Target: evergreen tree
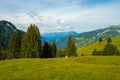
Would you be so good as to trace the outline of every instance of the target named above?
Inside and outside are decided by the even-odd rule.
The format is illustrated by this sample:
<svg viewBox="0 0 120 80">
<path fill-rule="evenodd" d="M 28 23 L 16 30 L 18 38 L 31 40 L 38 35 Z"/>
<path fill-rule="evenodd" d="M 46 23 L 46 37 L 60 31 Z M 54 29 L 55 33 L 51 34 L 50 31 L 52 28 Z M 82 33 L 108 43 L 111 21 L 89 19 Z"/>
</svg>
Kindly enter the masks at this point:
<svg viewBox="0 0 120 80">
<path fill-rule="evenodd" d="M 93 56 L 101 56 L 102 55 L 102 51 L 97 51 L 95 48 L 92 53 Z"/>
<path fill-rule="evenodd" d="M 103 54 L 101 55 L 119 55 L 120 53 L 116 46 L 112 44 L 108 43 L 107 43 L 104 48 L 103 50 Z"/>
<path fill-rule="evenodd" d="M 97 50 L 95 48 L 92 53 L 92 55 L 98 55 Z"/>
<path fill-rule="evenodd" d="M 102 42 L 103 40 L 101 36 L 99 39 L 99 42 Z"/>
<path fill-rule="evenodd" d="M 6 51 L 4 50 L 0 50 L 0 60 L 5 60 L 6 58 Z"/>
<path fill-rule="evenodd" d="M 56 55 L 57 50 L 55 41 L 54 40 L 51 44 L 51 49 L 52 57 L 55 57 Z"/>
<path fill-rule="evenodd" d="M 0 49 L 0 60 L 2 60 L 2 53 Z"/>
<path fill-rule="evenodd" d="M 51 58 L 52 56 L 51 50 L 50 46 L 48 42 L 44 42 L 43 48 L 41 56 L 41 58 Z"/>
<path fill-rule="evenodd" d="M 57 50 L 56 57 L 65 57 L 65 50 Z"/>
<path fill-rule="evenodd" d="M 107 40 L 108 43 L 112 42 L 111 38 L 109 37 Z"/>
<path fill-rule="evenodd" d="M 7 58 L 10 58 L 8 59 L 13 58 L 19 58 L 20 48 L 21 43 L 20 38 L 20 36 L 17 30 L 15 30 L 11 36 L 8 44 L 8 51 Z"/>
<path fill-rule="evenodd" d="M 72 38 L 71 34 L 68 38 L 67 42 L 66 55 L 69 56 L 76 56 L 76 48 L 75 44 L 72 39 Z"/>
<path fill-rule="evenodd" d="M 29 57 L 28 54 L 29 56 L 28 43 L 28 39 L 29 41 L 28 35 L 29 34 L 25 33 L 24 32 L 21 44 L 20 56 L 21 58 L 25 58 Z"/>
<path fill-rule="evenodd" d="M 40 34 L 39 30 L 36 26 L 31 24 L 30 27 L 29 26 L 27 31 L 23 36 L 21 48 L 21 57 L 26 57 L 33 58 L 40 57 L 41 53 L 41 48 L 42 46 L 40 38 Z"/>
</svg>

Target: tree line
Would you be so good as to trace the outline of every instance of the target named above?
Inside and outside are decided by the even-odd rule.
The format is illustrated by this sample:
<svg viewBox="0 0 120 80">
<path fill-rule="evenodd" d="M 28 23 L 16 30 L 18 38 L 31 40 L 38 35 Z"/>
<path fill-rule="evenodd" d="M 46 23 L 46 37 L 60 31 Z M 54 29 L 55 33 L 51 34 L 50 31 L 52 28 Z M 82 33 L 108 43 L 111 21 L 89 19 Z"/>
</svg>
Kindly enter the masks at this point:
<svg viewBox="0 0 120 80">
<path fill-rule="evenodd" d="M 99 50 L 99 51 L 95 49 L 93 50 L 92 55 L 95 56 L 114 56 L 112 55 L 116 56 L 120 56 L 120 52 L 117 48 L 116 46 L 111 43 L 112 41 L 113 40 L 109 37 L 107 40 L 107 42 L 103 49 L 104 50 Z M 101 37 L 100 36 L 99 42 L 102 42 L 103 41 Z"/>
<path fill-rule="evenodd" d="M 32 25 L 32 24 L 28 27 L 27 32 L 23 33 L 22 38 L 23 39 L 21 39 L 19 34 L 17 30 L 14 31 L 9 40 L 7 50 L 0 50 L 0 60 L 9 59 L 25 58 L 53 58 L 57 56 L 58 57 L 64 57 L 62 56 L 60 56 L 60 55 L 64 53 L 60 52 L 62 53 L 58 53 L 57 55 L 57 51 L 58 52 L 56 45 L 56 42 L 54 41 L 50 43 L 49 43 L 45 41 L 44 42 L 43 44 L 42 44 L 40 32 L 37 26 L 36 25 Z M 72 36 L 70 35 L 66 44 L 67 44 L 66 48 L 63 50 L 65 51 L 64 56 L 67 56 L 76 55 L 76 47 L 74 41 L 72 40 Z M 60 54 L 59 56 L 58 54 L 59 54 Z"/>
</svg>

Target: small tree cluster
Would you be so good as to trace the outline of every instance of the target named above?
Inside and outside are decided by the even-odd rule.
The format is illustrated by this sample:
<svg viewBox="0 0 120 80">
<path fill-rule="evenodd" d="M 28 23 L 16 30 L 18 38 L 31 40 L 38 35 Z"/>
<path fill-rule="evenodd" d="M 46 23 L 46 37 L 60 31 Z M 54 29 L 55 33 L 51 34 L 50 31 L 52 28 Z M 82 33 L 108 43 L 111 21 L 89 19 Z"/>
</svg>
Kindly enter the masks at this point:
<svg viewBox="0 0 120 80">
<path fill-rule="evenodd" d="M 57 50 L 55 41 L 53 41 L 50 45 L 48 42 L 44 42 L 44 43 L 43 47 L 42 45 L 39 29 L 38 30 L 37 26 L 31 24 L 28 28 L 27 32 L 23 34 L 22 38 L 21 40 L 20 35 L 16 29 L 11 36 L 9 41 L 8 43 L 8 47 L 6 51 L 5 50 L 3 51 L 2 52 L 0 48 L 0 60 L 8 59 L 19 58 L 51 58 L 56 57 L 56 54 Z"/>
<path fill-rule="evenodd" d="M 21 48 L 20 53 L 21 51 L 20 57 L 23 58 L 36 58 L 40 57 L 41 53 L 41 48 L 42 46 L 40 38 L 40 33 L 38 28 L 37 27 L 37 26 L 31 24 L 27 31 L 23 36 L 21 46 Z"/>
<path fill-rule="evenodd" d="M 48 42 L 44 42 L 43 48 L 42 51 L 41 58 L 52 58 L 56 56 L 57 48 L 56 47 L 56 43 L 53 41 L 50 45 Z"/>
<path fill-rule="evenodd" d="M 107 43 L 103 49 L 102 51 L 97 51 L 95 48 L 93 52 L 92 51 L 92 55 L 96 56 L 94 55 L 101 56 L 108 56 L 109 55 L 110 56 L 115 55 L 116 56 L 120 55 L 120 53 L 116 46 L 110 43 L 112 41 L 111 38 L 108 38 Z"/>
</svg>

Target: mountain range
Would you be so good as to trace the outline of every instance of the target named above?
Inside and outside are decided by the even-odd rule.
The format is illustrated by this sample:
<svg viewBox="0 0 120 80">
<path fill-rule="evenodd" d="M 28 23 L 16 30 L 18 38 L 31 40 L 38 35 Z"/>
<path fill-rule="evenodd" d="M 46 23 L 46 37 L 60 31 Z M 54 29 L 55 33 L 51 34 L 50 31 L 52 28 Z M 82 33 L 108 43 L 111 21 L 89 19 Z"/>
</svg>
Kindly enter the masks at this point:
<svg viewBox="0 0 120 80">
<path fill-rule="evenodd" d="M 78 33 L 74 31 L 69 31 L 71 32 L 59 32 L 49 33 L 41 34 L 42 41 L 48 41 L 46 42 L 56 41 L 66 38 L 70 35 L 74 36 L 78 35 Z"/>
<path fill-rule="evenodd" d="M 85 32 L 77 34 L 73 36 L 73 39 L 76 44 L 77 47 L 81 47 L 86 45 L 94 43 L 98 41 L 101 36 L 103 39 L 108 39 L 106 38 L 111 37 L 120 36 L 120 25 L 113 25 L 108 27 L 107 28 L 94 30 L 92 31 Z M 67 41 L 67 37 L 65 38 L 59 39 L 57 42 L 56 40 L 57 44 L 57 48 L 62 49 L 66 47 L 66 44 L 65 44 Z"/>
<path fill-rule="evenodd" d="M 73 36 L 73 40 L 75 41 L 77 47 L 81 47 L 86 45 L 94 43 L 98 41 L 101 36 L 104 40 L 105 39 L 109 37 L 119 36 L 120 34 L 120 25 L 113 25 L 108 27 L 107 28 L 95 30 L 81 33 L 78 33 L 74 31 L 66 32 L 61 32 L 47 33 L 41 34 L 41 38 L 42 42 L 46 41 L 50 43 L 50 42 L 55 41 L 56 41 L 56 44 L 58 49 L 62 49 L 66 47 L 66 44 L 68 36 L 71 35 Z M 23 31 L 19 30 L 10 22 L 6 21 L 0 21 L 0 48 L 5 49 L 7 48 L 7 44 L 13 31 L 17 29 L 20 32 L 18 33 L 22 36 Z"/>
</svg>

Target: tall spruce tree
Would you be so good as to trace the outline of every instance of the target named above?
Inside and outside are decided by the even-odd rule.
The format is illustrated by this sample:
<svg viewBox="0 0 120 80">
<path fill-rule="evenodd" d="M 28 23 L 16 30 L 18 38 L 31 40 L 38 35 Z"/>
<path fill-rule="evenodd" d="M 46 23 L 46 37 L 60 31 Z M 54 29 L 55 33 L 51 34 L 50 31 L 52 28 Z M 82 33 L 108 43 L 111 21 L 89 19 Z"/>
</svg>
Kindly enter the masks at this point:
<svg viewBox="0 0 120 80">
<path fill-rule="evenodd" d="M 51 49 L 52 57 L 55 57 L 56 55 L 57 50 L 55 41 L 54 40 L 51 44 Z"/>
<path fill-rule="evenodd" d="M 21 43 L 20 38 L 20 36 L 17 30 L 15 30 L 11 36 L 9 41 L 8 44 L 8 51 L 7 58 L 10 58 L 8 59 L 13 58 L 19 58 L 20 48 Z"/>
<path fill-rule="evenodd" d="M 52 57 L 51 48 L 49 43 L 45 41 L 43 46 L 42 55 L 41 53 L 41 58 L 51 58 Z"/>
<path fill-rule="evenodd" d="M 74 44 L 71 34 L 68 38 L 67 43 L 66 52 L 66 56 L 76 56 L 77 54 L 76 53 L 76 49 L 75 42 Z"/>
<path fill-rule="evenodd" d="M 26 57 L 31 58 L 35 58 L 38 57 L 36 58 L 40 57 L 41 53 L 41 48 L 42 46 L 40 38 L 40 33 L 38 28 L 37 27 L 37 26 L 31 24 L 30 27 L 29 26 L 27 31 L 23 36 L 21 48 L 21 57 L 25 57 L 26 59 Z"/>
<path fill-rule="evenodd" d="M 24 33 L 22 39 L 20 52 L 20 57 L 23 58 L 27 58 L 29 54 L 28 45 L 28 39 L 29 41 L 28 34 L 26 33 Z"/>
</svg>

